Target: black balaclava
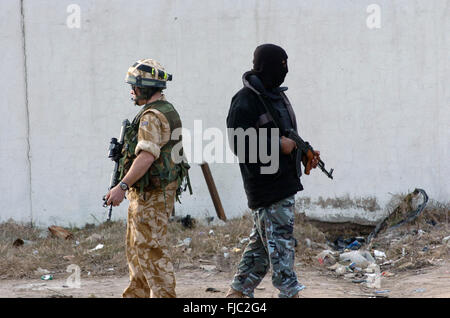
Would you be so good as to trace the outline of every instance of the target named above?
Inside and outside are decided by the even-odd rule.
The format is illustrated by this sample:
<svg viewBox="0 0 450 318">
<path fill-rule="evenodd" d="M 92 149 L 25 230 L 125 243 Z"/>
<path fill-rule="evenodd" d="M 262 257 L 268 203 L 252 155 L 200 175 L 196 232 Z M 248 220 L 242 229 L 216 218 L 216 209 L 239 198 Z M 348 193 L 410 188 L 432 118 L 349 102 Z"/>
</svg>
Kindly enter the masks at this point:
<svg viewBox="0 0 450 318">
<path fill-rule="evenodd" d="M 262 82 L 266 89 L 271 89 L 279 87 L 284 81 L 285 77 L 288 72 L 287 59 L 288 57 L 285 51 L 280 47 L 273 44 L 264 44 L 257 47 L 254 53 L 253 68 L 252 72 L 260 78 Z M 283 61 L 287 62 L 284 66 L 282 62 Z"/>
</svg>

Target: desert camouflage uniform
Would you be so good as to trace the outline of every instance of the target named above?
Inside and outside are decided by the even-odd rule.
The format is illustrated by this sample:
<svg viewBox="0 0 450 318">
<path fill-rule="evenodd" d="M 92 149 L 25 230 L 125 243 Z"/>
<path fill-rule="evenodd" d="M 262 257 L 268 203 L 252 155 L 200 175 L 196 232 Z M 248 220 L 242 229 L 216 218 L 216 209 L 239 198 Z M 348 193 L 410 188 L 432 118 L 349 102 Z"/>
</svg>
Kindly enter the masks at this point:
<svg viewBox="0 0 450 318">
<path fill-rule="evenodd" d="M 263 279 L 270 267 L 272 271 L 272 282 L 275 287 L 280 290 L 279 297 L 292 297 L 305 287 L 298 283 L 296 274 L 294 270 L 294 261 L 296 240 L 293 236 L 294 218 L 294 209 L 295 197 L 293 196 L 275 203 L 268 207 L 264 208 L 260 208 L 252 211 L 254 223 L 254 227 L 250 236 L 250 242 L 246 248 L 231 286 L 235 290 L 240 292 L 249 297 L 254 297 L 253 291 Z"/>
<path fill-rule="evenodd" d="M 146 297 L 167 298 L 176 297 L 175 288 L 175 277 L 171 260 L 168 251 L 166 237 L 168 220 L 173 208 L 177 186 L 177 180 L 167 186 L 165 190 L 159 188 L 141 193 L 139 189 L 131 188 L 126 196 L 130 202 L 128 213 L 126 247 L 130 276 L 130 283 L 128 287 L 123 293 L 123 297 Z M 166 118 L 158 110 L 150 109 L 141 117 L 138 135 L 138 142 L 135 152 L 137 156 L 140 151 L 147 151 L 154 156 L 156 161 L 159 157 L 161 148 L 170 140 L 170 126 Z"/>
<path fill-rule="evenodd" d="M 138 143 L 135 152 L 137 156 L 141 150 L 146 151 L 152 154 L 155 158 L 155 160 L 159 158 L 161 148 L 170 140 L 171 136 L 170 126 L 168 121 L 164 115 L 159 111 L 155 109 L 150 108 L 143 114 L 140 121 L 140 125 L 138 133 Z M 163 94 L 159 100 L 167 101 L 166 100 Z"/>
</svg>

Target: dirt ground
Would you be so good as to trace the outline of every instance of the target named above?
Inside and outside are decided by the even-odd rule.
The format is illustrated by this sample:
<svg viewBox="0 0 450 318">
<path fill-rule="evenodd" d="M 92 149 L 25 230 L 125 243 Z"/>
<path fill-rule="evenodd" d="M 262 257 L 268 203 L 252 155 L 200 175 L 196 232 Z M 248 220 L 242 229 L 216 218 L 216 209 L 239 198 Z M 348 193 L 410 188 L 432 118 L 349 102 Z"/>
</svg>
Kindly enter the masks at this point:
<svg viewBox="0 0 450 318">
<path fill-rule="evenodd" d="M 380 289 L 371 289 L 362 284 L 356 284 L 341 278 L 330 277 L 326 272 L 316 268 L 297 265 L 297 273 L 300 281 L 307 287 L 300 295 L 305 298 L 368 298 L 379 297 L 402 298 L 450 298 L 450 262 L 446 261 L 440 265 L 419 270 L 400 273 L 393 277 L 382 278 Z M 91 278 L 81 276 L 81 288 L 71 288 L 63 287 L 69 274 L 65 277 L 57 278 L 51 281 L 44 281 L 36 279 L 8 280 L 2 280 L 0 284 L 0 298 L 45 298 L 49 297 L 98 298 L 120 298 L 123 290 L 128 284 L 128 276 L 117 276 Z M 176 272 L 177 282 L 177 294 L 179 298 L 223 298 L 233 277 L 233 272 L 221 272 L 198 269 L 183 269 Z M 271 284 L 270 275 L 267 275 L 255 292 L 255 297 L 262 298 L 277 298 L 278 292 Z M 214 288 L 216 292 L 207 292 L 206 288 Z"/>
</svg>

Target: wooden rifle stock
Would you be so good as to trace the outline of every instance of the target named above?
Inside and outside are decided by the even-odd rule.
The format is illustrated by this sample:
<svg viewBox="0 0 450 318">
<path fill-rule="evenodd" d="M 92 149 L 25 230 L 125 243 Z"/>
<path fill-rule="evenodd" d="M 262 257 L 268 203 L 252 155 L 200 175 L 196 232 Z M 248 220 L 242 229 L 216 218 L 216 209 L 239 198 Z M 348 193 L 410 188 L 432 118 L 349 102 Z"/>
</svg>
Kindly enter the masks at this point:
<svg viewBox="0 0 450 318">
<path fill-rule="evenodd" d="M 286 137 L 296 142 L 297 146 L 297 169 L 301 169 L 300 164 L 301 160 L 305 166 L 305 174 L 309 175 L 311 168 L 311 162 L 314 156 L 314 149 L 309 143 L 304 141 L 298 134 L 295 130 L 291 129 L 286 132 Z M 325 163 L 321 160 L 319 160 L 318 166 L 321 170 L 328 178 L 333 179 L 333 173 L 334 169 L 327 171 L 325 167 Z M 300 174 L 298 170 L 298 177 Z"/>
</svg>

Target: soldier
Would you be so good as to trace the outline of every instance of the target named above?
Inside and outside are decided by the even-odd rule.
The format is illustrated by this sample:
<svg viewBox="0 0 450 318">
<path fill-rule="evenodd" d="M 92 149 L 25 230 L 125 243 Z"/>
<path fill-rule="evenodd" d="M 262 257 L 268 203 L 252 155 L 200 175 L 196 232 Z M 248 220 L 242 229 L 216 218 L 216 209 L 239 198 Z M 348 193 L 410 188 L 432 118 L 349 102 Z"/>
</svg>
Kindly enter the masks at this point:
<svg viewBox="0 0 450 318">
<path fill-rule="evenodd" d="M 297 175 L 297 168 L 292 154 L 296 146 L 294 141 L 281 135 L 288 129 L 298 130 L 294 112 L 284 92 L 288 88 L 279 86 L 283 83 L 288 70 L 287 54 L 281 47 L 271 44 L 258 46 L 254 52 L 253 69 L 243 75 L 244 87 L 233 97 L 227 120 L 227 127 L 234 130 L 241 128 L 246 131 L 251 128 L 257 130 L 258 138 L 268 138 L 268 146 L 273 144 L 269 133 L 264 137 L 260 136 L 260 129 L 275 130 L 282 136 L 276 144 L 280 149 L 269 149 L 268 153 L 280 153 L 277 159 L 279 163 L 277 172 L 273 174 L 262 174 L 260 169 L 263 165 L 257 154 L 258 163 L 250 163 L 239 158 L 241 172 L 249 207 L 252 211 L 254 224 L 249 243 L 244 252 L 236 274 L 226 297 L 253 297 L 254 290 L 271 268 L 272 272 L 272 283 L 280 292 L 279 297 L 297 298 L 304 286 L 298 282 L 294 268 L 295 242 L 293 235 L 295 194 L 303 189 L 301 182 Z M 320 152 L 316 152 L 308 162 L 314 168 L 318 165 Z M 237 155 L 239 146 L 233 141 L 232 151 Z M 249 152 L 249 140 L 245 139 L 244 149 Z"/>
<path fill-rule="evenodd" d="M 168 102 L 162 92 L 166 87 L 166 82 L 172 78 L 159 63 L 151 59 L 140 60 L 130 67 L 126 76 L 126 82 L 131 85 L 131 94 L 136 105 L 142 108 L 132 122 L 125 128 L 124 143 L 119 168 L 121 182 L 106 195 L 108 205 L 119 206 L 126 194 L 130 202 L 128 210 L 126 252 L 130 275 L 130 283 L 123 293 L 123 297 L 138 297 L 175 298 L 175 277 L 172 263 L 168 253 L 166 238 L 168 220 L 173 209 L 175 199 L 182 191 L 182 184 L 190 187 L 188 172 L 189 166 L 185 161 L 175 163 L 171 153 L 177 141 L 170 138 L 174 130 L 181 127 L 180 117 L 173 105 Z M 182 146 L 177 154 L 183 158 Z"/>
</svg>

